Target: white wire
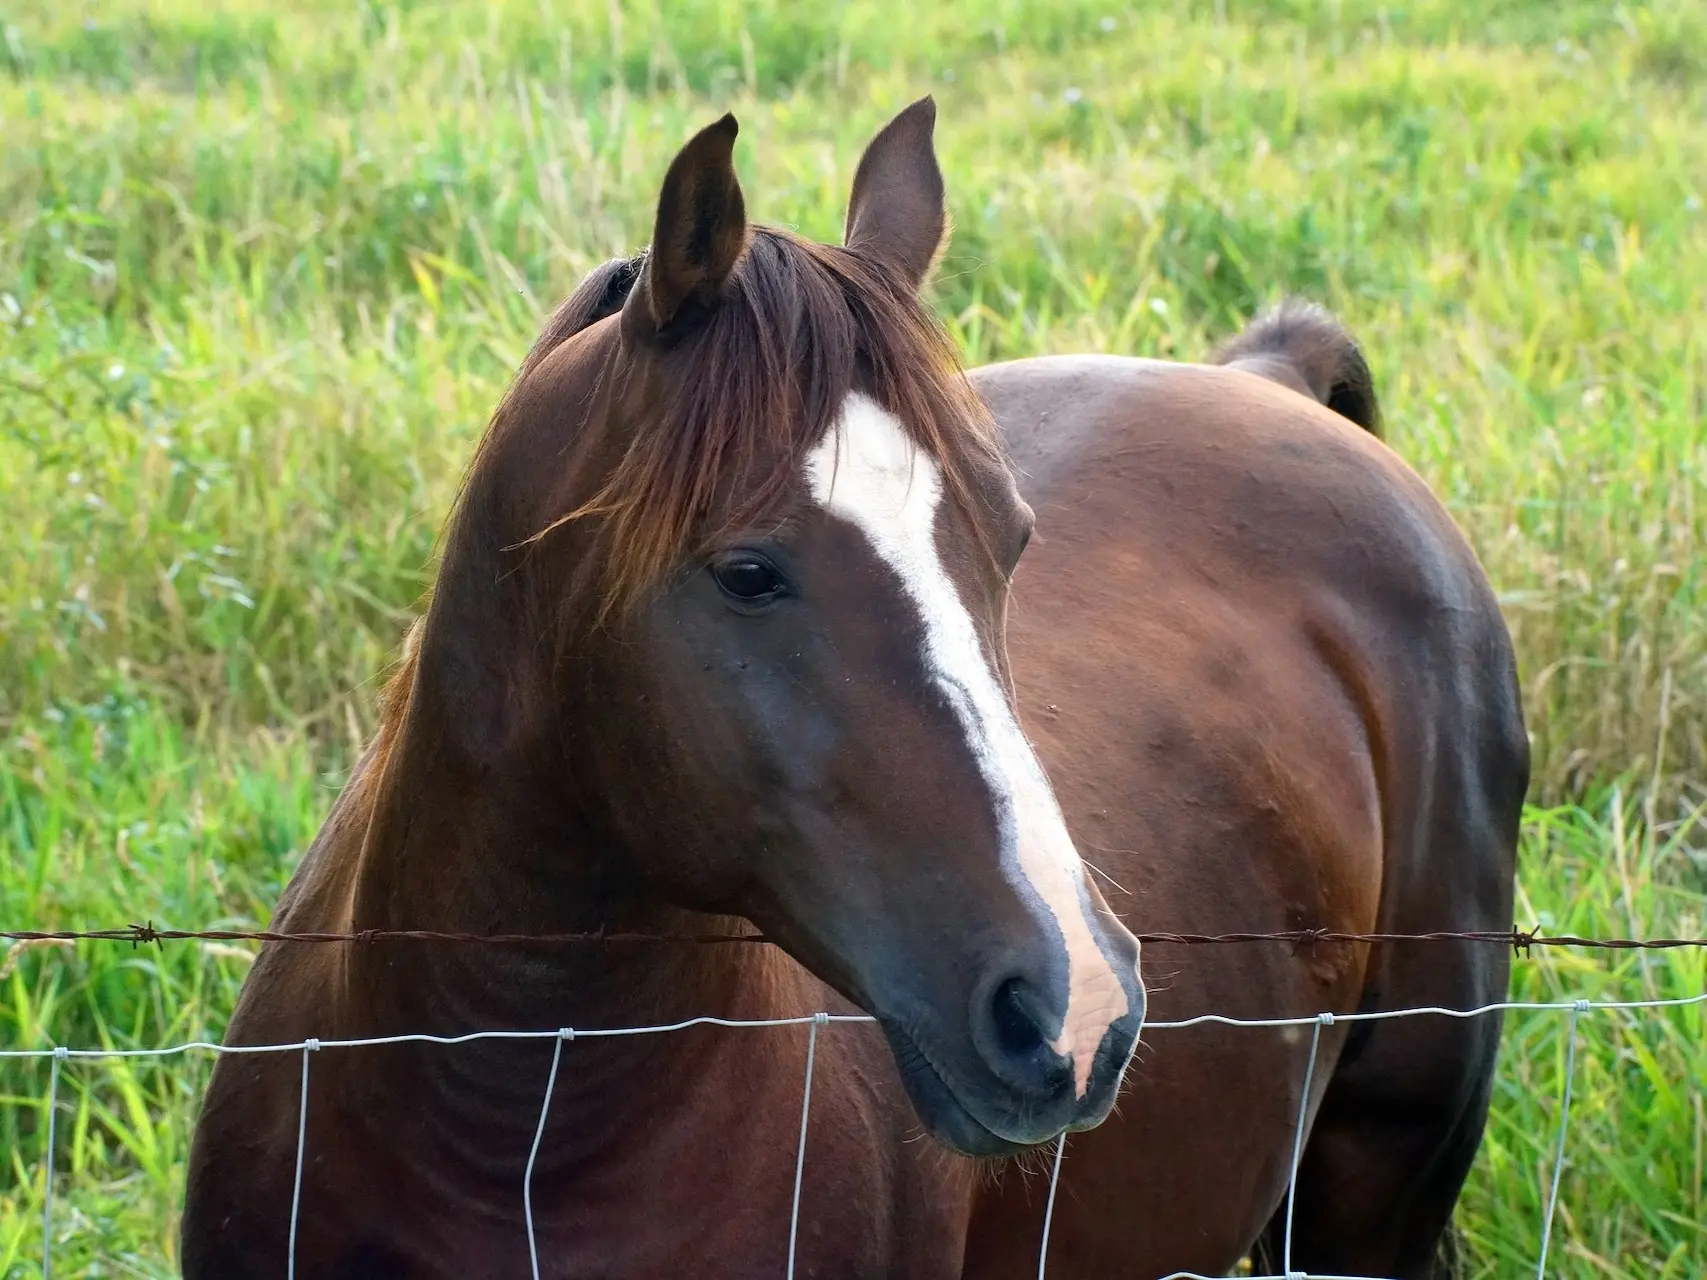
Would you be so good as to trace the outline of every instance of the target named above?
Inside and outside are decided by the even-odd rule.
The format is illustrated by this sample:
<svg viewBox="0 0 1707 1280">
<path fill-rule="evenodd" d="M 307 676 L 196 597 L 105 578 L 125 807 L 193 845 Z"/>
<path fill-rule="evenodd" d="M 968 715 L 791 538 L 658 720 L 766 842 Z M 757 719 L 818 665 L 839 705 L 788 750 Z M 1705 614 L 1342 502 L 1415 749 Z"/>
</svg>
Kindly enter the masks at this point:
<svg viewBox="0 0 1707 1280">
<path fill-rule="evenodd" d="M 1064 1132 L 1057 1138 L 1040 1245 L 1037 1276 L 1039 1280 L 1045 1280 L 1048 1251 L 1052 1223 L 1052 1219 L 1060 1176 L 1067 1134 Z"/>
<path fill-rule="evenodd" d="M 811 1020 L 807 1054 L 789 1234 L 787 1273 L 788 1280 L 793 1280 L 795 1273 L 797 1240 L 809 1115 L 814 1075 L 815 1054 L 819 1027 L 829 1021 L 828 1013 L 820 1013 Z"/>
<path fill-rule="evenodd" d="M 418 1043 L 453 1046 L 489 1040 L 545 1040 L 559 1035 L 555 1030 L 487 1030 L 449 1036 L 421 1033 L 339 1040 L 314 1039 L 314 1047 L 344 1049 Z M 72 1058 L 131 1058 L 169 1056 L 197 1049 L 223 1054 L 243 1054 L 299 1051 L 308 1045 L 309 1040 L 268 1045 L 225 1045 L 208 1041 L 192 1041 L 164 1047 L 139 1049 L 91 1049 L 67 1051 Z M 728 1027 L 772 1027 L 802 1025 L 815 1021 L 816 1014 L 770 1019 L 730 1019 L 712 1016 L 701 1016 L 673 1023 L 620 1028 L 576 1030 L 576 1038 L 607 1037 L 668 1033 L 705 1025 Z M 33 1050 L 0 1050 L 0 1058 L 42 1058 L 54 1055 L 54 1049 Z M 872 1023 L 877 1020 L 869 1015 L 824 1014 L 828 1022 Z"/>
<path fill-rule="evenodd" d="M 68 1051 L 60 1047 L 54 1050 L 51 1064 L 47 1108 L 46 1150 L 44 1160 L 44 1195 L 42 1215 L 42 1280 L 50 1280 L 52 1243 L 52 1207 L 54 1172 L 57 1094 L 61 1065 L 69 1056 Z"/>
<path fill-rule="evenodd" d="M 287 1280 L 295 1280 L 296 1268 L 296 1247 L 305 1149 L 311 1056 L 320 1046 L 320 1042 L 311 1037 L 302 1044 L 302 1061 L 296 1160 L 287 1249 Z"/>
<path fill-rule="evenodd" d="M 1424 1015 L 1466 1019 L 1507 1011 L 1569 1011 L 1584 1003 L 1593 1011 L 1638 1010 L 1687 1006 L 1707 1003 L 1707 991 L 1693 996 L 1641 1001 L 1618 1001 L 1496 1002 L 1465 1009 L 1454 1009 L 1438 1006 L 1424 1006 L 1400 1009 L 1334 1014 L 1335 1022 L 1369 1022 Z M 1145 1031 L 1182 1029 L 1209 1024 L 1243 1027 L 1301 1027 L 1311 1025 L 1318 1016 L 1259 1019 L 1244 1019 L 1215 1014 L 1205 1014 L 1170 1022 L 1146 1022 Z"/>
<path fill-rule="evenodd" d="M 1546 1263 L 1565 1154 L 1567 1132 L 1570 1116 L 1579 1016 L 1588 1006 L 1587 1001 L 1579 1001 L 1573 1006 L 1569 1024 L 1567 1053 L 1561 1103 L 1556 1154 L 1547 1203 L 1537 1269 L 1537 1280 L 1545 1280 Z"/>
<path fill-rule="evenodd" d="M 1324 1027 L 1332 1025 L 1336 1018 L 1330 1013 L 1322 1013 L 1315 1021 L 1295 1131 L 1288 1186 L 1283 1246 L 1283 1270 L 1288 1277 L 1295 1275 L 1292 1260 L 1293 1228 L 1298 1174 L 1300 1167 L 1314 1071 L 1318 1056 L 1321 1034 Z"/>
<path fill-rule="evenodd" d="M 576 1033 L 572 1028 L 563 1028 L 555 1033 L 556 1040 L 540 1113 L 525 1169 L 523 1190 L 525 1223 L 530 1259 L 532 1280 L 540 1280 L 540 1274 L 531 1201 L 531 1185 L 534 1168 L 545 1130 L 552 1100 L 564 1042 L 575 1037 Z"/>
<path fill-rule="evenodd" d="M 1707 1004 L 1707 991 L 1694 996 L 1642 1001 L 1496 1002 L 1464 1010 L 1433 1006 L 1357 1013 L 1334 1013 L 1335 1022 L 1381 1021 L 1414 1016 L 1438 1016 L 1465 1020 L 1504 1011 L 1570 1011 L 1584 1004 L 1587 1011 L 1645 1010 Z M 547 1040 L 560 1034 L 557 1030 L 510 1031 L 493 1030 L 446 1036 L 419 1033 L 345 1040 L 314 1040 L 315 1046 L 322 1049 L 376 1047 L 410 1043 L 458 1045 L 488 1040 Z M 136 1049 L 71 1049 L 65 1056 L 81 1059 L 110 1059 L 172 1056 L 197 1049 L 223 1055 L 302 1051 L 308 1040 L 267 1045 L 224 1045 L 208 1041 L 192 1041 L 170 1046 Z M 577 1029 L 576 1038 L 660 1034 L 706 1025 L 729 1027 L 775 1027 L 811 1024 L 819 1015 L 769 1019 L 734 1019 L 699 1017 L 674 1023 L 625 1028 Z M 1273 1019 L 1245 1019 L 1206 1013 L 1181 1020 L 1145 1023 L 1144 1031 L 1180 1030 L 1205 1025 L 1253 1028 L 1309 1027 L 1321 1014 Z M 0 1060 L 54 1057 L 55 1049 L 0 1049 Z M 823 1016 L 830 1023 L 874 1023 L 876 1019 L 868 1015 L 830 1013 Z"/>
<path fill-rule="evenodd" d="M 566 1029 L 529 1031 L 486 1030 L 451 1036 L 418 1033 L 340 1040 L 308 1039 L 272 1045 L 225 1045 L 203 1040 L 143 1049 L 71 1049 L 61 1046 L 39 1049 L 0 1049 L 0 1060 L 50 1058 L 49 1158 L 44 1191 L 44 1280 L 49 1279 L 53 1132 L 59 1064 L 68 1059 L 164 1058 L 202 1049 L 215 1055 L 302 1052 L 303 1060 L 296 1166 L 291 1212 L 287 1280 L 294 1280 L 296 1239 L 305 1148 L 310 1054 L 323 1048 L 360 1048 L 416 1043 L 454 1046 L 483 1041 L 558 1040 L 545 1102 L 530 1155 L 524 1194 L 531 1256 L 535 1255 L 531 1216 L 531 1173 L 542 1135 Z M 1146 1031 L 1177 1030 L 1206 1025 L 1249 1028 L 1316 1027 L 1305 1090 L 1306 1103 L 1322 1026 L 1338 1022 L 1380 1021 L 1421 1015 L 1468 1019 L 1504 1011 L 1565 1011 L 1572 1015 L 1558 1149 L 1548 1203 L 1538 1275 L 1543 1278 L 1559 1187 L 1580 1014 L 1587 1012 L 1674 1008 L 1707 1004 L 1707 991 L 1693 996 L 1631 1001 L 1495 1002 L 1463 1010 L 1436 1006 L 1343 1014 L 1320 1013 L 1306 1017 L 1251 1019 L 1212 1014 L 1146 1023 Z M 790 1233 L 790 1267 L 792 1271 L 817 1027 L 833 1022 L 874 1023 L 870 1015 L 822 1012 L 789 1018 L 741 1019 L 702 1016 L 669 1023 L 625 1028 L 575 1030 L 574 1037 L 613 1037 L 667 1033 L 700 1026 L 745 1027 L 810 1026 L 807 1090 L 803 1103 L 801 1144 L 797 1157 L 795 1198 Z M 1057 1146 L 1039 1265 L 1041 1277 L 1065 1136 Z M 1286 1274 L 1249 1280 L 1377 1280 L 1381 1278 L 1310 1275 L 1290 1271 Z M 1184 1271 L 1170 1274 L 1162 1280 L 1214 1280 Z M 1301 1124 L 1294 1143 L 1293 1183 L 1301 1156 Z M 1289 1188 L 1286 1246 L 1290 1262 L 1292 1193 Z"/>
</svg>

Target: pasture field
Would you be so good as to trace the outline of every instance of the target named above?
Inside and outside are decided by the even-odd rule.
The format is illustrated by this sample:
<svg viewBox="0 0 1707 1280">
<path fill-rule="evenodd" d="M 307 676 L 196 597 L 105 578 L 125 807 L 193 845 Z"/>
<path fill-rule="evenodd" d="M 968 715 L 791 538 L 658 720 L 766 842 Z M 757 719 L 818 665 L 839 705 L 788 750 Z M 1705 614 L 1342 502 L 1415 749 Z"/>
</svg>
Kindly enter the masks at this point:
<svg viewBox="0 0 1707 1280">
<path fill-rule="evenodd" d="M 1504 601 L 1523 662 L 1538 767 L 1520 867 L 1519 922 L 1601 935 L 1707 934 L 1707 927 L 1707 182 L 1707 6 L 1582 0 L 1204 0 L 948 0 L 928 5 L 772 0 L 372 0 L 280 6 L 253 0 L 23 0 L 0 13 L 0 928 L 260 926 L 370 725 L 378 680 L 428 582 L 435 538 L 476 435 L 548 308 L 593 264 L 643 243 L 663 166 L 694 128 L 732 107 L 743 125 L 738 160 L 753 216 L 836 238 L 857 148 L 893 110 L 932 90 L 956 234 L 933 295 L 970 361 L 1090 349 L 1191 358 L 1284 291 L 1334 307 L 1367 346 L 1397 449 L 1433 484 L 1477 546 Z M 1707 1275 L 1707 1008 L 1584 1016 L 1552 1274 L 1613 1280 Z M 68 1066 L 59 1089 L 56 1275 L 171 1275 L 183 1159 L 206 1060 Z M 33 947 L 0 959 L 0 1047 L 161 1045 L 219 1035 L 248 961 L 245 947 L 181 943 L 150 951 L 109 944 Z M 1512 1016 L 1489 1134 L 1460 1210 L 1468 1276 L 1532 1274 L 1567 1047 L 1563 1015 Z M 0 1277 L 38 1274 L 46 1065 L 0 1062 Z M 1514 998 L 1651 998 L 1707 990 L 1707 954 L 1546 952 L 1516 964 Z"/>
</svg>

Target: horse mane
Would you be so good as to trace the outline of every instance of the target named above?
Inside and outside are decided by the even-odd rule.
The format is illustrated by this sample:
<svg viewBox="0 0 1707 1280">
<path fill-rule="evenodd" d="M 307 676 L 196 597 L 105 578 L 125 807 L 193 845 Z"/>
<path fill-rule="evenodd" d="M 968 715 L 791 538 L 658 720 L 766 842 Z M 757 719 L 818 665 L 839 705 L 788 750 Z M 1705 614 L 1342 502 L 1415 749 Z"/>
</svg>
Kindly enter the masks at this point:
<svg viewBox="0 0 1707 1280">
<path fill-rule="evenodd" d="M 638 605 L 681 564 L 721 541 L 764 525 L 799 478 L 805 455 L 824 435 L 850 392 L 859 388 L 899 419 L 920 447 L 941 466 L 947 491 L 976 518 L 974 469 L 1000 457 L 999 435 L 965 376 L 951 341 L 902 279 L 883 263 L 841 247 L 818 244 L 779 229 L 757 226 L 721 297 L 639 360 L 658 362 L 657 379 L 635 379 L 655 392 L 638 409 L 626 451 L 594 496 L 533 535 L 533 543 L 571 521 L 601 517 L 595 563 L 600 579 L 596 621 L 604 622 Z M 592 273 L 554 316 L 524 364 L 516 385 L 561 342 L 620 309 L 639 275 L 642 258 L 607 263 Z"/>
<path fill-rule="evenodd" d="M 595 601 L 576 591 L 564 605 L 584 623 L 604 624 L 639 604 L 685 561 L 730 536 L 764 526 L 799 477 L 805 456 L 829 428 L 847 395 L 858 387 L 895 416 L 942 471 L 946 492 L 971 515 L 981 538 L 976 472 L 1002 457 L 1000 437 L 988 412 L 966 378 L 951 340 L 906 283 L 885 264 L 841 247 L 817 244 L 777 228 L 753 227 L 746 250 L 719 298 L 676 337 L 638 358 L 661 362 L 656 395 L 640 407 L 627 450 L 592 497 L 524 540 L 533 545 L 570 522 L 600 517 L 595 553 L 587 559 L 598 568 Z M 498 425 L 523 410 L 521 392 L 536 368 L 564 343 L 621 311 L 641 273 L 645 255 L 610 260 L 593 269 L 550 317 L 509 384 L 476 450 L 446 528 L 467 527 L 471 481 L 499 438 Z M 413 686 L 422 619 L 411 627 L 381 698 L 380 737 L 390 740 Z M 634 369 L 605 372 L 632 387 Z"/>
</svg>

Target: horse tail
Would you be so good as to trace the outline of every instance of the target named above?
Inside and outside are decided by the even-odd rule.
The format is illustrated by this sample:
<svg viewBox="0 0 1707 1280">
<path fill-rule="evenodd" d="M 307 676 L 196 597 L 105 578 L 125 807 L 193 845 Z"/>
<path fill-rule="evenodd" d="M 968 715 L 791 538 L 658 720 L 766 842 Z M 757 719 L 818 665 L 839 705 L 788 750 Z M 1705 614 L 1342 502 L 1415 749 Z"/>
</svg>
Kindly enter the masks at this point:
<svg viewBox="0 0 1707 1280">
<path fill-rule="evenodd" d="M 1358 343 L 1329 312 L 1310 303 L 1290 299 L 1260 317 L 1217 349 L 1211 363 L 1252 373 L 1301 391 L 1379 438 L 1382 434 L 1379 408 L 1370 371 Z"/>
</svg>

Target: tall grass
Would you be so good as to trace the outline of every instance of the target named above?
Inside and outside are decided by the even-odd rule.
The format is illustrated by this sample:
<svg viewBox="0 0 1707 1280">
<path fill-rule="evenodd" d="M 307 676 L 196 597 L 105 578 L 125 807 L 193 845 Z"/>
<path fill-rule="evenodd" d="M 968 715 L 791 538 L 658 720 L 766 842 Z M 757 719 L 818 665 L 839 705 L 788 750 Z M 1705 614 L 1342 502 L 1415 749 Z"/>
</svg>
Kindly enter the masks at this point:
<svg viewBox="0 0 1707 1280">
<path fill-rule="evenodd" d="M 1690 2 L 1185 3 L 1125 8 L 1089 0 L 952 0 L 928 6 L 724 0 L 266 5 L 115 2 L 0 13 L 0 640 L 0 920 L 4 926 L 261 923 L 371 722 L 373 685 L 428 581 L 436 532 L 474 438 L 545 310 L 594 263 L 643 241 L 661 169 L 692 128 L 730 107 L 743 121 L 738 163 L 757 216 L 835 238 L 857 150 L 880 121 L 919 92 L 934 91 L 956 235 L 933 296 L 971 361 L 1084 348 L 1191 358 L 1283 291 L 1335 307 L 1368 346 L 1397 447 L 1448 501 L 1498 586 L 1521 651 L 1538 771 L 1522 869 L 1527 917 L 1588 932 L 1703 931 L 1707 865 L 1698 807 L 1707 797 L 1707 323 L 1707 17 Z M 1695 1275 L 1703 1268 L 1704 1043 L 1699 1012 L 1584 1018 L 1561 1228 L 1567 1275 Z M 61 1091 L 61 1274 L 157 1274 L 169 1267 L 178 1178 L 202 1066 L 69 1067 Z M 240 949 L 185 945 L 159 950 L 38 947 L 0 961 L 0 1044 L 149 1045 L 219 1033 L 246 965 Z M 1493 1123 L 1463 1214 L 1475 1274 L 1508 1275 L 1534 1250 L 1566 1020 L 1514 1018 Z M 36 1257 L 44 1069 L 0 1066 L 0 1276 Z M 1548 954 L 1518 965 L 1516 995 L 1604 996 L 1702 991 L 1701 957 Z"/>
<path fill-rule="evenodd" d="M 7 27 L 0 176 L 0 498 L 11 516 L 0 538 L 16 570 L 1 587 L 0 715 L 100 695 L 121 668 L 183 714 L 237 723 L 324 714 L 368 679 L 424 583 L 433 533 L 471 438 L 546 307 L 594 263 L 643 239 L 658 173 L 688 130 L 727 103 L 745 120 L 740 165 L 764 217 L 832 236 L 858 147 L 887 112 L 924 87 L 937 92 L 957 238 L 936 292 L 973 360 L 1086 347 L 1191 357 L 1282 290 L 1334 305 L 1368 344 L 1404 452 L 1455 508 L 1505 593 L 1526 663 L 1544 796 L 1646 765 L 1688 784 L 1707 773 L 1707 645 L 1699 546 L 1707 357 L 1707 133 L 1701 127 L 1703 21 L 1692 8 L 1498 7 L 1490 19 L 1438 2 L 1399 18 L 1375 6 L 1144 10 L 962 0 L 900 25 L 872 5 L 744 7 L 705 0 L 660 17 L 648 6 L 366 6 L 292 18 L 233 2 L 212 16 L 114 5 L 99 20 L 47 13 Z"/>
</svg>

